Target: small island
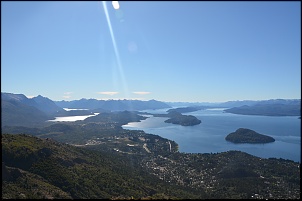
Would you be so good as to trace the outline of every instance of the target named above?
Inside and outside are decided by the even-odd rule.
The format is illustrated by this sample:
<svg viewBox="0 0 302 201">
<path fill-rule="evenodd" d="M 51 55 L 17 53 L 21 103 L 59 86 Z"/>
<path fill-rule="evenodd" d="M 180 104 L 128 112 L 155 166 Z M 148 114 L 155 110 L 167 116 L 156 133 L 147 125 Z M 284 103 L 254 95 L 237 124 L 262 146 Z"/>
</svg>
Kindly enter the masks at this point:
<svg viewBox="0 0 302 201">
<path fill-rule="evenodd" d="M 197 125 L 201 123 L 201 120 L 197 119 L 195 116 L 191 115 L 182 115 L 181 113 L 174 111 L 173 111 L 166 114 L 153 114 L 154 117 L 170 117 L 170 119 L 168 119 L 164 122 L 167 123 L 178 124 L 184 126 L 190 126 Z"/>
<path fill-rule="evenodd" d="M 244 128 L 239 128 L 234 132 L 227 135 L 225 139 L 228 141 L 235 143 L 254 143 L 252 144 L 259 143 L 267 143 L 274 142 L 275 140 L 275 139 L 271 137 L 266 135 L 260 134 L 252 130 Z"/>
</svg>

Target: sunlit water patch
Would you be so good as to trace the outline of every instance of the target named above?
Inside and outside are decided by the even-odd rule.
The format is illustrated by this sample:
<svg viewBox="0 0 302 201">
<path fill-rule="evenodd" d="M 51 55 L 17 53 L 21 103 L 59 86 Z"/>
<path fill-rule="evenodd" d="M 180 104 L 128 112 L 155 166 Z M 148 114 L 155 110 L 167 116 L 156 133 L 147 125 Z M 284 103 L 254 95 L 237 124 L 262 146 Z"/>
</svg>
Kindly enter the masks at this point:
<svg viewBox="0 0 302 201">
<path fill-rule="evenodd" d="M 49 120 L 47 121 L 54 122 L 71 122 L 80 120 L 84 120 L 89 117 L 98 115 L 100 113 L 95 113 L 91 115 L 72 116 L 57 117 L 56 116 L 54 120 Z M 89 110 L 87 109 L 78 109 L 62 108 L 67 111 L 78 110 Z"/>
<path fill-rule="evenodd" d="M 55 119 L 53 120 L 49 120 L 47 121 L 58 122 L 71 122 L 80 120 L 84 120 L 89 117 L 98 115 L 100 113 L 94 113 L 93 115 L 89 115 L 77 116 L 73 116 L 59 117 L 55 117 Z"/>
<path fill-rule="evenodd" d="M 67 111 L 80 110 L 90 110 L 88 109 L 76 109 L 66 108 L 62 108 Z"/>
</svg>

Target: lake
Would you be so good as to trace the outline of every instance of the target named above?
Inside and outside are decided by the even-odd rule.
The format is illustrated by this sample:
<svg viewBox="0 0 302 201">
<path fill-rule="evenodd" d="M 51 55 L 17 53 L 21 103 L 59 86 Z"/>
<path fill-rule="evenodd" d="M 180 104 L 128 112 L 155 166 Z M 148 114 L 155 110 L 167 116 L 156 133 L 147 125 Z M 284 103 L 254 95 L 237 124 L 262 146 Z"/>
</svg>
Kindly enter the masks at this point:
<svg viewBox="0 0 302 201">
<path fill-rule="evenodd" d="M 214 153 L 232 150 L 238 150 L 263 158 L 280 158 L 289 159 L 297 162 L 301 162 L 301 119 L 298 119 L 298 116 L 284 116 L 280 117 L 272 116 L 240 115 L 222 112 L 225 108 L 215 108 L 186 113 L 183 114 L 188 115 L 194 115 L 203 122 L 201 124 L 193 126 L 182 126 L 163 122 L 168 118 L 148 116 L 149 118 L 140 122 L 132 122 L 123 126 L 124 129 L 137 130 L 142 130 L 148 133 L 157 135 L 175 141 L 179 146 L 179 151 L 187 153 Z M 237 130 L 239 128 L 246 128 L 251 129 L 259 133 L 273 137 L 276 141 L 271 143 L 263 144 L 236 144 L 226 141 L 225 138 L 228 134 Z M 166 113 L 166 109 L 159 110 L 145 110 L 142 112 L 157 113 Z"/>
<path fill-rule="evenodd" d="M 49 120 L 47 121 L 58 122 L 71 122 L 80 120 L 84 120 L 89 117 L 98 115 L 100 113 L 94 113 L 93 115 L 89 115 L 73 116 L 69 116 L 57 117 L 56 116 L 54 120 Z M 78 109 L 62 108 L 67 111 L 78 110 L 89 110 L 87 109 Z"/>
</svg>

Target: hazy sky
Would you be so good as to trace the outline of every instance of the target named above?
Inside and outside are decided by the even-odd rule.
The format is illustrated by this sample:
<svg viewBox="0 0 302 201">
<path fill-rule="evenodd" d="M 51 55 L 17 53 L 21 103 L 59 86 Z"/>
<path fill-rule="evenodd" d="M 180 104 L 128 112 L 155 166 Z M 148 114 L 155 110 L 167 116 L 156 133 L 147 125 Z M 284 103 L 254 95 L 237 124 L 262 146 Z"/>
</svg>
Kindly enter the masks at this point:
<svg viewBox="0 0 302 201">
<path fill-rule="evenodd" d="M 56 100 L 77 100 L 82 98 L 111 99 L 133 99 L 169 101 L 206 102 L 222 102 L 232 100 L 261 100 L 281 98 L 289 99 L 301 97 L 301 1 L 265 2 L 258 1 L 244 2 L 231 1 L 207 2 L 189 1 L 119 2 L 120 8 L 115 11 L 111 1 L 74 2 L 46 1 L 37 2 L 1 1 L 1 92 L 24 94 L 29 97 L 40 95 Z"/>
</svg>

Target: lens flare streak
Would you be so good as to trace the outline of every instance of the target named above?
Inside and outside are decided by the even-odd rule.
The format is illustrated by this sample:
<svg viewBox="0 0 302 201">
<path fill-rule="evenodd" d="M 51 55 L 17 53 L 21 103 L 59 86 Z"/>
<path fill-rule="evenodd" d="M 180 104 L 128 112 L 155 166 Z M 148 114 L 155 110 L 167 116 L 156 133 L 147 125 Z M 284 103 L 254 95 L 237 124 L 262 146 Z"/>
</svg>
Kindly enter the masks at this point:
<svg viewBox="0 0 302 201">
<path fill-rule="evenodd" d="M 106 18 L 108 25 L 112 41 L 116 58 L 118 67 L 118 69 L 121 79 L 124 92 L 127 98 L 129 97 L 128 92 L 128 88 L 126 83 L 122 66 L 119 53 L 116 42 L 114 34 L 111 23 L 108 11 L 107 6 L 105 1 L 102 1 L 103 6 L 106 17 Z"/>
</svg>

